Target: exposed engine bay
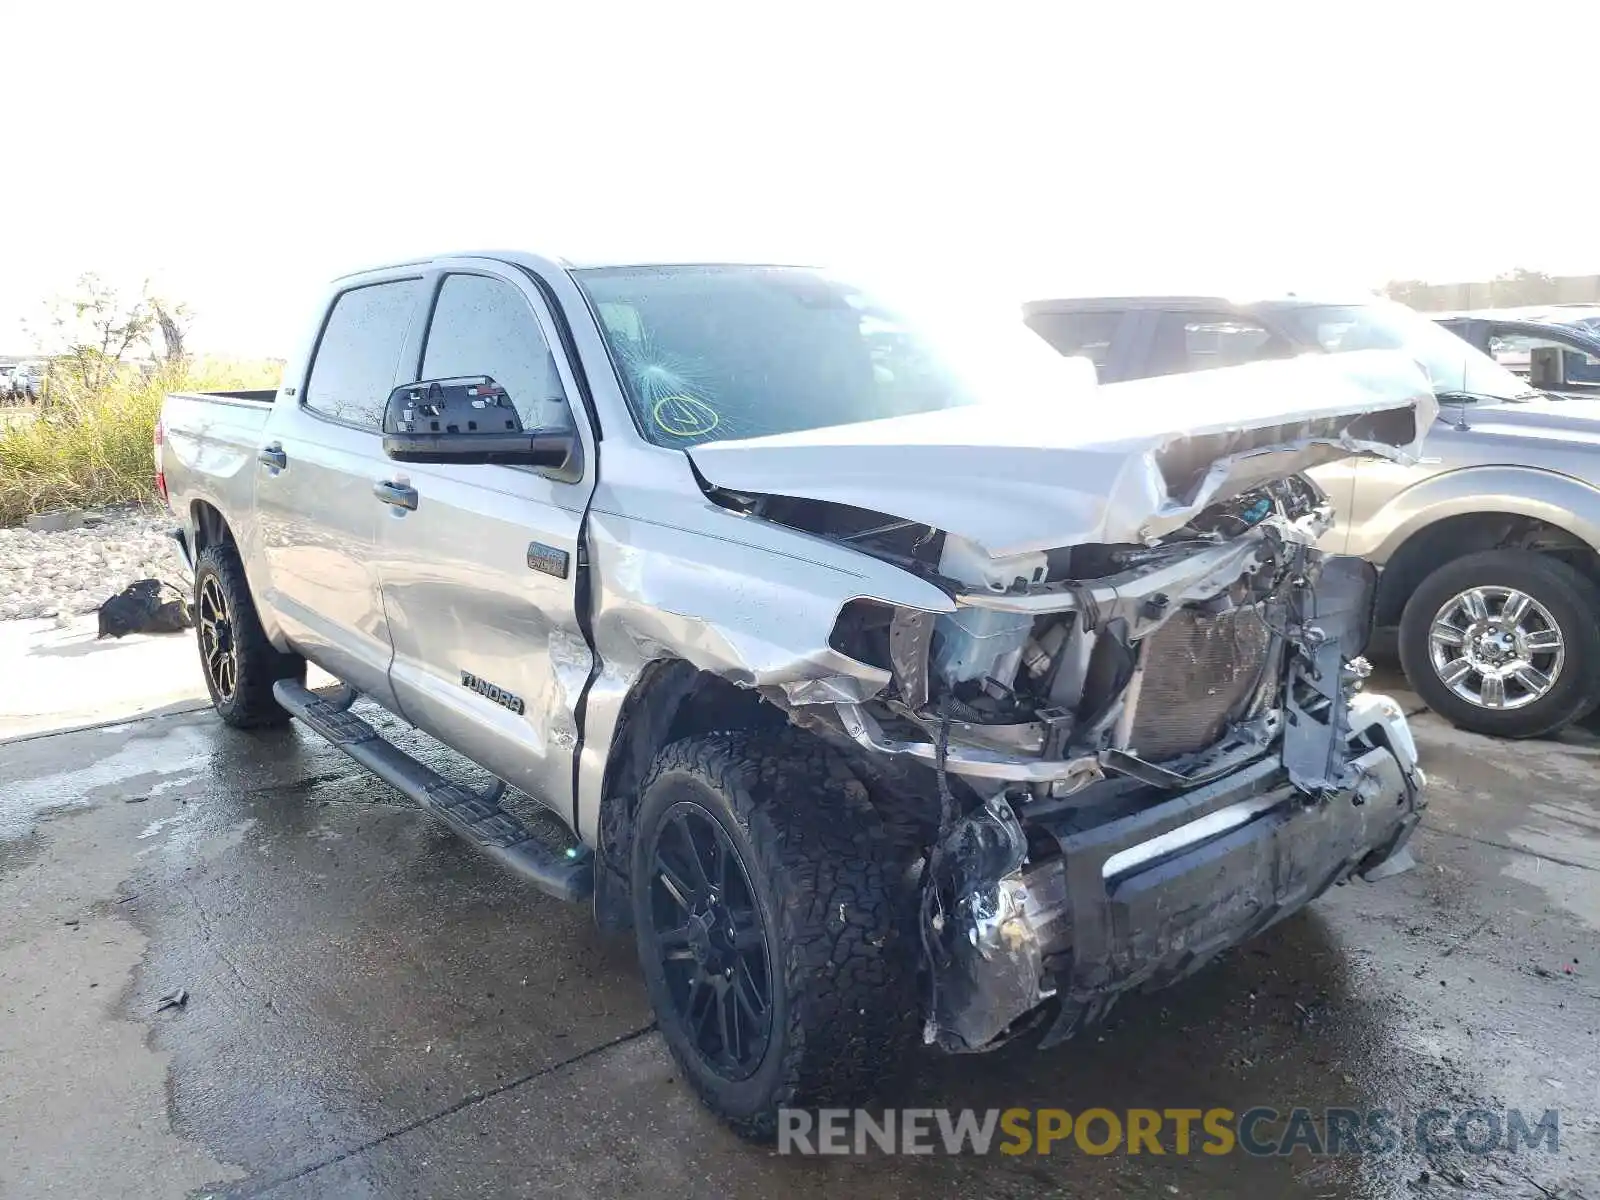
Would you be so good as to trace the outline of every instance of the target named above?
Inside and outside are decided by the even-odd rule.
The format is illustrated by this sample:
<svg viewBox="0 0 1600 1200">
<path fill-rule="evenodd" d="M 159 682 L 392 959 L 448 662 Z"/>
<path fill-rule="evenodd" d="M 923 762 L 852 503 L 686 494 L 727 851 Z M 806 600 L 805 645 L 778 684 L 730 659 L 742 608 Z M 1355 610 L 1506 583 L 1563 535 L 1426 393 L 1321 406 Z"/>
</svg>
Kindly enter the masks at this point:
<svg viewBox="0 0 1600 1200">
<path fill-rule="evenodd" d="M 1268 922 L 1356 871 L 1403 869 L 1423 781 L 1403 719 L 1390 700 L 1360 695 L 1376 579 L 1369 564 L 1315 549 L 1332 515 L 1322 491 L 1300 474 L 1262 484 L 1207 508 L 1179 529 L 1144 544 L 1088 545 L 995 559 L 961 537 L 858 510 L 779 498 L 741 498 L 753 514 L 846 541 L 935 581 L 957 600 L 954 612 L 935 614 L 858 601 L 845 606 L 834 631 L 834 650 L 886 670 L 890 683 L 873 697 L 788 705 L 794 718 L 873 760 L 895 762 L 912 790 L 937 796 L 937 823 L 923 867 L 921 928 L 929 978 L 927 1037 L 949 1051 L 989 1049 L 1054 1014 L 1050 1039 L 1068 1036 L 1131 986 L 1154 986 L 1184 975 L 1235 939 L 1228 906 L 1207 892 L 1188 898 L 1196 926 L 1172 918 L 1193 878 L 1171 864 L 1291 813 L 1350 845 L 1323 873 L 1301 879 L 1256 860 L 1234 898 Z M 1168 868 L 1152 920 L 1118 918 L 1117 871 L 1136 875 Z M 1374 851 L 1369 816 L 1393 826 Z M 1389 801 L 1390 811 L 1363 812 L 1368 795 Z M 1072 853 L 1075 838 L 1103 850 Z M 1196 934 L 1216 920 L 1227 933 Z"/>
<path fill-rule="evenodd" d="M 717 506 L 851 548 L 914 575 L 945 603 L 910 606 L 859 594 L 841 606 L 826 647 L 803 671 L 760 688 L 791 720 L 840 746 L 876 796 L 897 796 L 914 827 L 927 1040 L 953 1052 L 986 1050 L 1043 1025 L 1045 1044 L 1073 1034 L 1128 990 L 1169 984 L 1350 877 L 1377 878 L 1410 865 L 1406 844 L 1422 812 L 1424 780 L 1405 719 L 1394 701 L 1362 691 L 1376 580 L 1370 564 L 1317 549 L 1334 516 L 1325 495 L 1303 472 L 1350 454 L 1413 461 L 1437 406 L 1416 366 L 1350 355 L 1341 362 L 1299 360 L 1116 386 L 1089 412 L 1047 411 L 1020 429 L 963 409 L 692 449 L 700 486 Z"/>
<path fill-rule="evenodd" d="M 809 514 L 832 524 L 816 529 L 926 575 L 954 594 L 958 607 L 950 614 L 929 614 L 862 601 L 846 606 L 835 629 L 833 649 L 888 671 L 892 684 L 865 702 L 836 705 L 838 727 L 859 746 L 878 753 L 911 757 L 962 779 L 1017 785 L 1036 800 L 1068 797 L 1113 773 L 1168 787 L 1194 786 L 1221 764 L 1237 765 L 1235 750 L 1264 749 L 1277 734 L 1284 704 L 1305 705 L 1337 736 L 1338 719 L 1325 712 L 1333 695 L 1289 695 L 1283 669 L 1296 656 L 1312 663 L 1330 637 L 1342 661 L 1359 658 L 1370 618 L 1370 567 L 1338 558 L 1328 587 L 1320 586 L 1327 560 L 1313 546 L 1332 518 L 1319 489 L 1301 475 L 1265 484 L 1207 510 L 1185 527 L 1147 545 L 1088 545 L 994 559 L 963 538 L 891 520 L 853 529 L 876 516 L 783 500 L 756 509 L 765 517 L 797 523 Z M 1310 788 L 1339 786 L 1345 775 L 1332 753 L 1316 764 L 1307 759 L 1297 781 Z"/>
</svg>

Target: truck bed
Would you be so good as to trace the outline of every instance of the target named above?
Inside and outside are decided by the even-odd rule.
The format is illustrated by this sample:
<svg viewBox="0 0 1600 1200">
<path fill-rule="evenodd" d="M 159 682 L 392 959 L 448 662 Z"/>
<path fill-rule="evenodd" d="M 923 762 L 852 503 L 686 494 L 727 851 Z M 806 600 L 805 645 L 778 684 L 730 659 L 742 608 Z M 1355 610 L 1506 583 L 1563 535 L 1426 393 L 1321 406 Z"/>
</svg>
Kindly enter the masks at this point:
<svg viewBox="0 0 1600 1200">
<path fill-rule="evenodd" d="M 266 428 L 277 392 L 271 390 L 236 391 L 168 394 L 162 409 L 162 444 L 157 447 L 158 461 L 163 470 L 173 511 L 189 515 L 195 502 L 202 502 L 223 515 L 238 538 L 248 537 L 253 527 L 253 496 L 256 473 L 260 468 L 257 456 L 267 439 Z"/>
<path fill-rule="evenodd" d="M 277 393 L 275 389 L 171 393 L 170 398 L 188 401 L 242 404 L 272 405 Z"/>
</svg>

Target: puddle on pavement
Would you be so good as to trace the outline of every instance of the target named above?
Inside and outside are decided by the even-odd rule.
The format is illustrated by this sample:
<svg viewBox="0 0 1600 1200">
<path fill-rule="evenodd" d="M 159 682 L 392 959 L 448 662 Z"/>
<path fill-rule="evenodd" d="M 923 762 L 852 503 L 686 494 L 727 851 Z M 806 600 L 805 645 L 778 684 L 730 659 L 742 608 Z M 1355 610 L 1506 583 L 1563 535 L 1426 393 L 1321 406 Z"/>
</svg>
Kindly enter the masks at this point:
<svg viewBox="0 0 1600 1200">
<path fill-rule="evenodd" d="M 144 840 L 155 836 L 168 827 L 183 821 L 188 817 L 187 813 L 180 812 L 167 817 L 156 820 L 152 822 L 136 835 L 138 840 Z"/>
<path fill-rule="evenodd" d="M 149 793 L 149 780 L 159 780 L 173 787 L 198 780 L 214 750 L 215 731 L 195 725 L 174 724 L 143 728 L 114 751 L 83 766 L 13 782 L 0 790 L 0 842 L 15 839 L 29 834 L 40 816 L 47 812 L 94 807 L 98 802 Z"/>
</svg>

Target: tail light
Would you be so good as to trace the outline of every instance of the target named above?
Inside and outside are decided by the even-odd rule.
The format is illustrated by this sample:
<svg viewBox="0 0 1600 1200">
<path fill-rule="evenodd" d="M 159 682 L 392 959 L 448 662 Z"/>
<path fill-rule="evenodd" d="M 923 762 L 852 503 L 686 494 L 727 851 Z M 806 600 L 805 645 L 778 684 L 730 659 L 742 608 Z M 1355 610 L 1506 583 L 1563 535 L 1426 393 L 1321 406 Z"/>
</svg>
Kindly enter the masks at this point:
<svg viewBox="0 0 1600 1200">
<path fill-rule="evenodd" d="M 156 488 L 164 503 L 169 501 L 168 485 L 165 477 L 163 464 L 164 426 L 162 419 L 158 417 L 154 430 L 154 443 L 153 450 L 155 466 L 155 482 Z"/>
</svg>

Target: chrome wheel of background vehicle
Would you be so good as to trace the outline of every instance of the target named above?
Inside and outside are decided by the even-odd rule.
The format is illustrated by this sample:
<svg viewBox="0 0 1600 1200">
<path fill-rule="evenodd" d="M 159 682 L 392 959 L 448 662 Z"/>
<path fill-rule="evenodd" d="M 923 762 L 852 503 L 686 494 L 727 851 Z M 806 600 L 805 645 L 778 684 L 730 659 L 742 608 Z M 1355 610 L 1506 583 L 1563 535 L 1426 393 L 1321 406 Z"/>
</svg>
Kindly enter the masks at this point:
<svg viewBox="0 0 1600 1200">
<path fill-rule="evenodd" d="M 1460 728 L 1498 736 L 1531 737 L 1546 735 L 1587 716 L 1600 704 L 1600 586 L 1578 566 L 1549 554 L 1522 549 L 1496 549 L 1462 556 L 1439 567 L 1417 583 L 1402 612 L 1399 634 L 1399 655 L 1409 681 L 1428 707 Z"/>
<path fill-rule="evenodd" d="M 1429 636 L 1430 658 L 1442 682 L 1463 699 L 1486 708 L 1516 709 L 1538 701 L 1553 688 L 1565 663 L 1565 648 L 1560 626 L 1547 608 L 1527 594 L 1511 587 L 1477 586 L 1453 595 L 1435 614 Z"/>
<path fill-rule="evenodd" d="M 225 700 L 232 698 L 237 687 L 238 669 L 233 629 L 228 607 L 219 582 L 214 575 L 201 580 L 198 597 L 198 635 L 203 663 L 208 679 L 218 696 Z"/>
<path fill-rule="evenodd" d="M 650 933 L 676 1013 L 697 1052 L 716 1073 L 728 1079 L 747 1079 L 764 1060 L 771 1036 L 772 974 L 764 923 L 747 874 L 727 831 L 711 814 L 693 802 L 680 802 L 666 813 L 657 830 L 651 854 Z"/>
</svg>

